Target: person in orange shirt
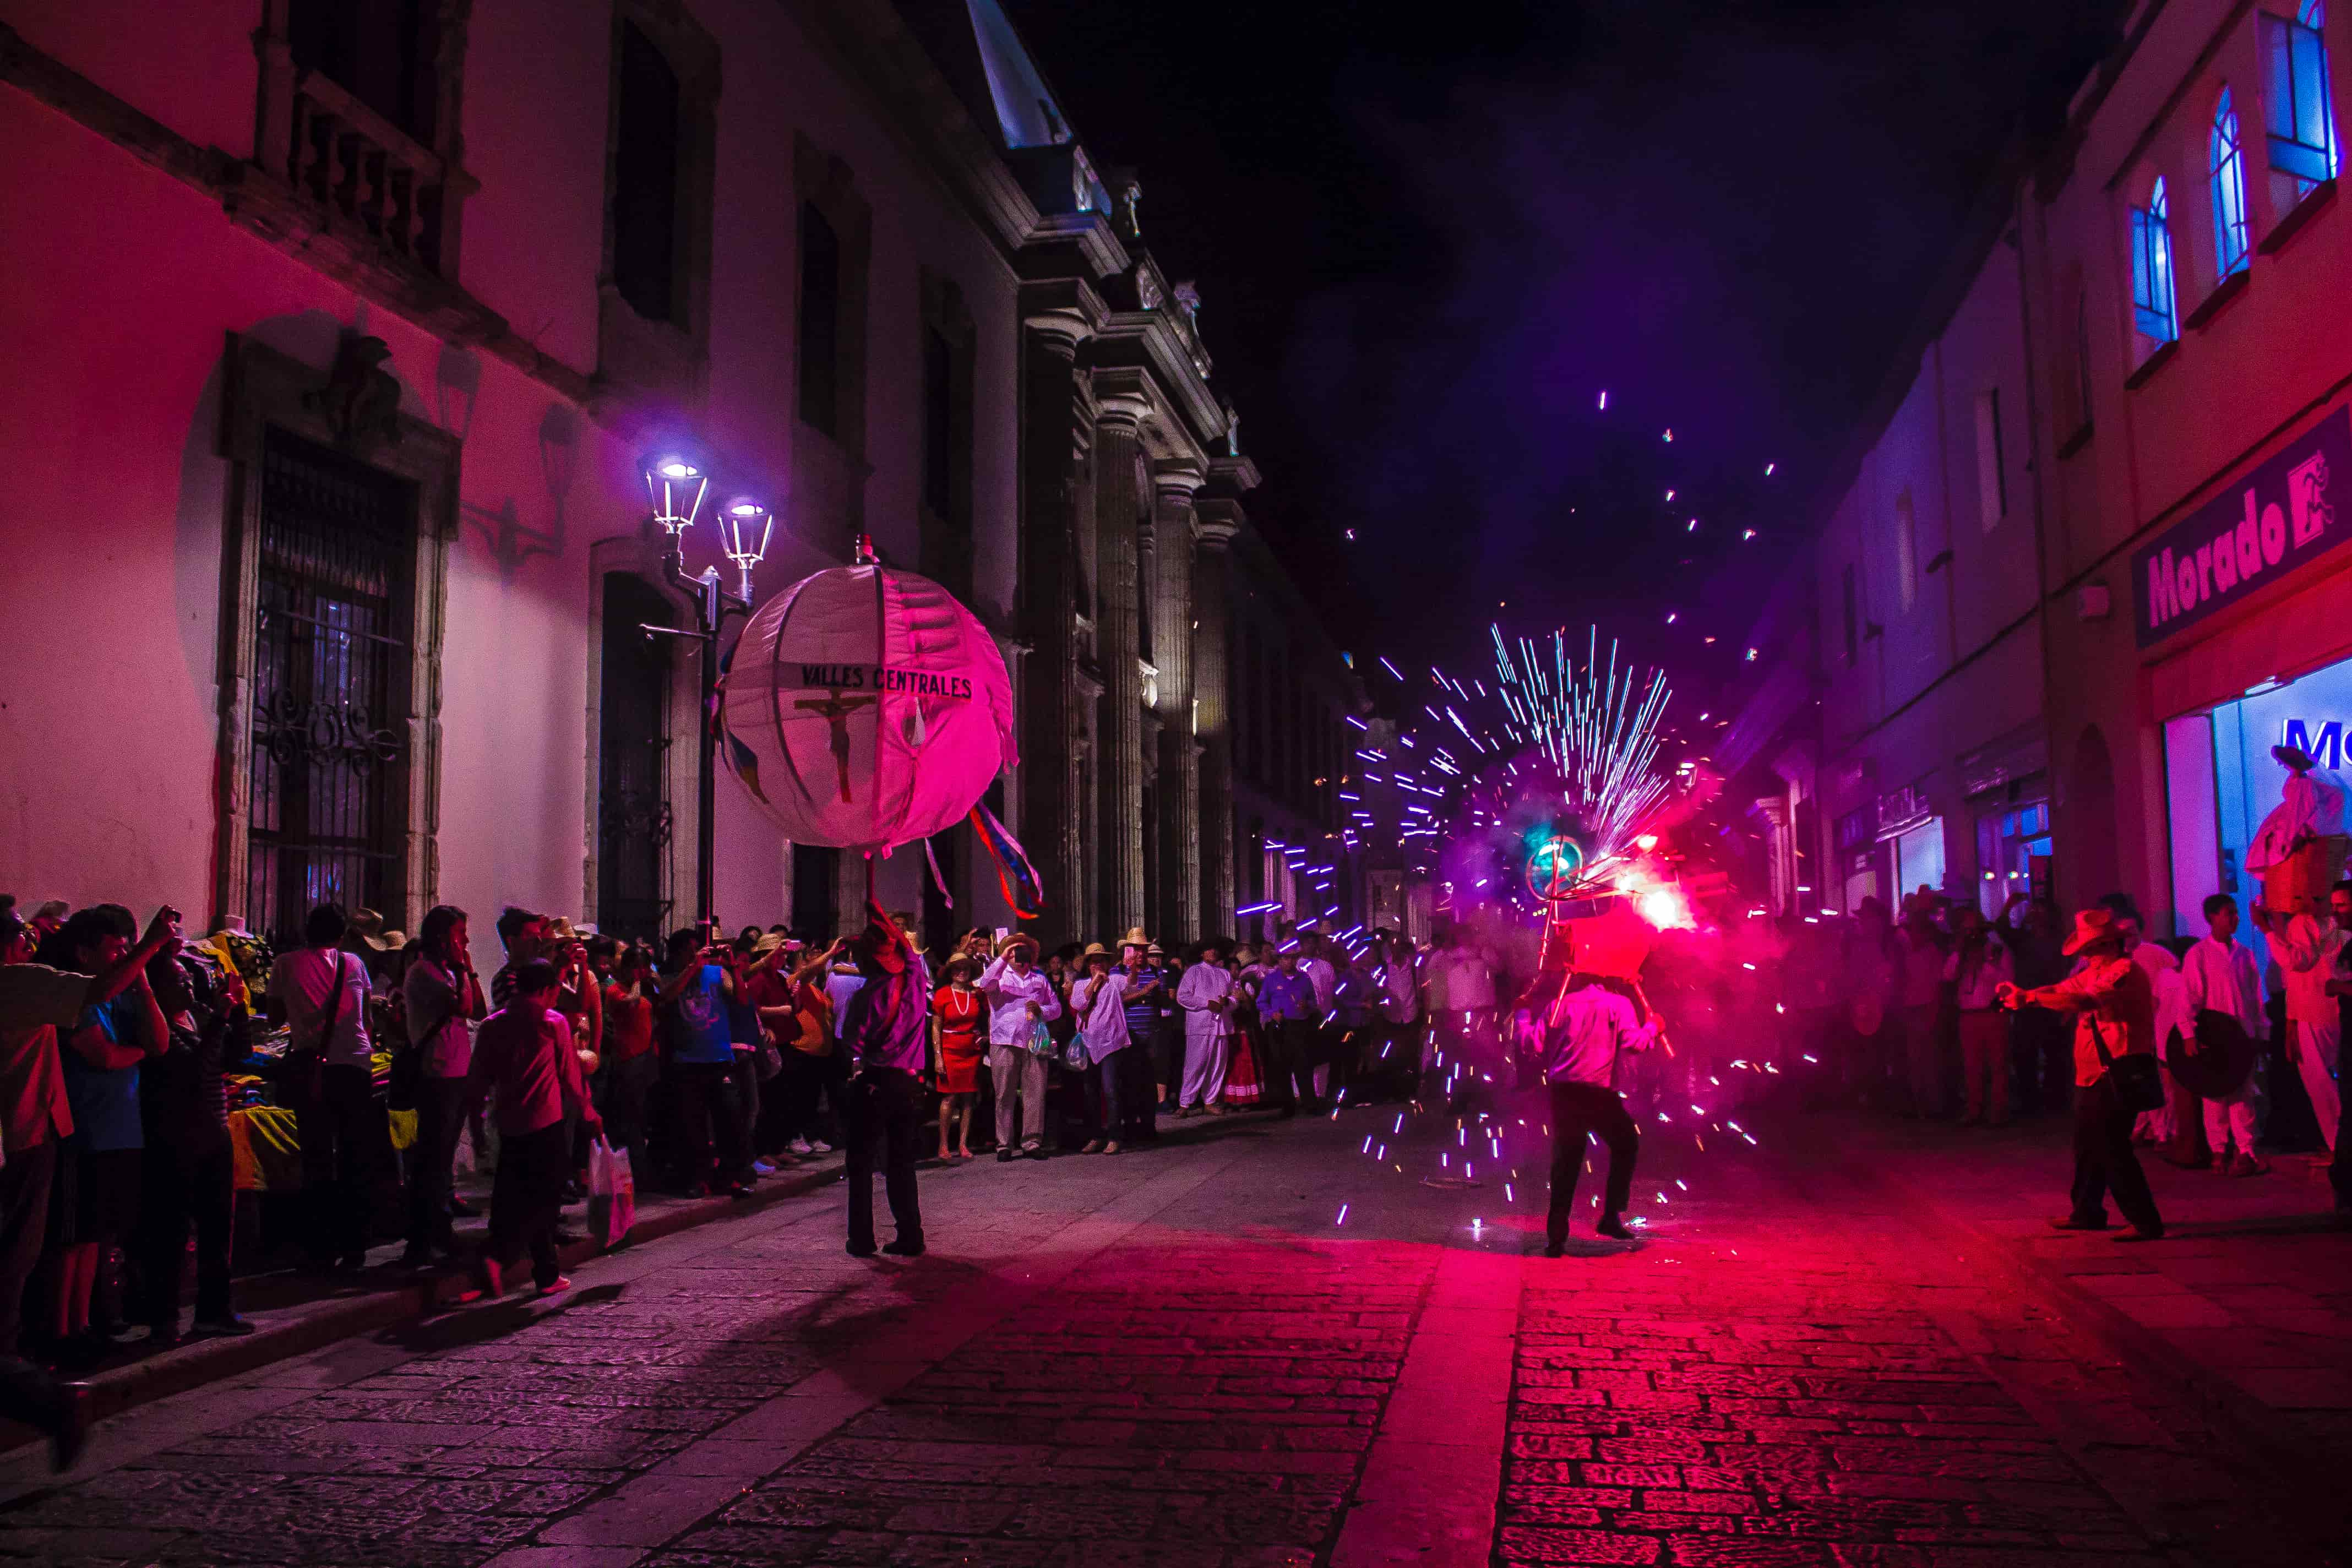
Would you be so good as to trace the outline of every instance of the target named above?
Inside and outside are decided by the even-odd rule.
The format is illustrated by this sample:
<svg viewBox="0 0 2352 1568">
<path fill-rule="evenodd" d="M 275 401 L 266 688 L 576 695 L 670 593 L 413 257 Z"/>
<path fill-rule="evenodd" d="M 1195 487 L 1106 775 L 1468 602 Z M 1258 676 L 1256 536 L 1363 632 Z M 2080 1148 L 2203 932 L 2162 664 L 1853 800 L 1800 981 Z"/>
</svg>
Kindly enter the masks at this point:
<svg viewBox="0 0 2352 1568">
<path fill-rule="evenodd" d="M 2070 1214 L 2050 1223 L 2060 1230 L 2108 1229 L 2105 1201 L 2109 1190 L 2132 1229 L 2116 1237 L 2119 1241 L 2149 1241 L 2164 1236 L 2163 1223 L 2130 1140 L 2135 1113 L 2118 1093 L 2109 1064 L 2126 1055 L 2155 1054 L 2155 997 L 2146 971 L 2126 955 L 2126 931 L 2113 912 L 2104 908 L 2079 911 L 2063 953 L 2085 961 L 2075 973 L 2054 984 L 2025 989 L 2005 982 L 1999 988 L 2000 1000 L 2008 1007 L 2038 1006 L 2075 1016 L 2075 1095 L 2074 1167 Z"/>
</svg>

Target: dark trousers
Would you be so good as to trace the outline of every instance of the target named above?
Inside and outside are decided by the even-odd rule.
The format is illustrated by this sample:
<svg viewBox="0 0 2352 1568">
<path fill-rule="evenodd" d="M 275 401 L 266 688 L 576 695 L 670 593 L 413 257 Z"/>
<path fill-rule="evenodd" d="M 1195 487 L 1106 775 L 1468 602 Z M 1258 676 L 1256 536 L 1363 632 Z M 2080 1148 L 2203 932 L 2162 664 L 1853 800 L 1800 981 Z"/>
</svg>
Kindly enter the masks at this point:
<svg viewBox="0 0 2352 1568">
<path fill-rule="evenodd" d="M 59 1140 L 50 1138 L 29 1148 L 10 1151 L 5 1164 L 0 1166 L 0 1369 L 16 1354 L 26 1285 L 42 1255 L 55 1170 L 61 1145 Z M 0 1389 L 5 1388 L 5 1371 L 0 1370 Z"/>
<path fill-rule="evenodd" d="M 198 1321 L 228 1318 L 228 1252 L 237 1211 L 237 1157 L 225 1134 L 218 1147 L 181 1147 L 159 1140 L 142 1150 L 139 1191 L 139 1232 L 134 1242 L 139 1258 L 139 1321 L 161 1328 L 179 1327 L 179 1285 L 188 1259 L 188 1229 L 195 1229 L 195 1316 Z"/>
<path fill-rule="evenodd" d="M 384 1110 L 374 1095 L 368 1068 L 329 1064 L 318 1071 L 319 1092 L 297 1106 L 304 1186 L 305 1248 L 314 1264 L 363 1256 L 368 1244 L 376 1184 L 385 1172 L 390 1156 L 389 1131 Z"/>
<path fill-rule="evenodd" d="M 410 1151 L 409 1221 L 406 1238 L 411 1248 L 448 1247 L 454 1239 L 450 1204 L 454 1193 L 453 1161 L 464 1126 L 467 1082 L 465 1078 L 420 1077 L 416 1085 L 417 1134 Z"/>
<path fill-rule="evenodd" d="M 2162 1221 L 2130 1140 L 2136 1114 L 2123 1104 L 2109 1077 L 2103 1076 L 2096 1084 L 2075 1090 L 2072 1216 L 2081 1224 L 2105 1224 L 2105 1198 L 2110 1192 L 2126 1221 L 2141 1231 L 2161 1232 Z"/>
<path fill-rule="evenodd" d="M 1317 1109 L 1313 1083 L 1313 1064 L 1318 1046 L 1318 1025 L 1308 1018 L 1276 1020 L 1264 1031 L 1271 1060 L 1263 1065 L 1265 1098 L 1285 1110 Z"/>
<path fill-rule="evenodd" d="M 758 1074 L 756 1048 L 751 1052 L 738 1051 L 729 1074 L 734 1085 L 739 1144 L 747 1165 L 759 1152 L 755 1135 L 761 1111 L 762 1088 Z"/>
<path fill-rule="evenodd" d="M 629 1153 L 633 1173 L 649 1173 L 646 1152 L 649 1099 L 659 1071 L 659 1055 L 649 1050 L 630 1058 L 607 1063 L 604 1071 L 603 1115 L 609 1142 Z"/>
<path fill-rule="evenodd" d="M 1558 1246 L 1567 1239 L 1575 1191 L 1591 1135 L 1598 1135 L 1610 1152 L 1603 1208 L 1605 1215 L 1619 1216 L 1628 1203 L 1641 1137 L 1619 1093 L 1602 1085 L 1555 1081 L 1550 1089 L 1553 1147 L 1548 1231 L 1548 1241 Z"/>
<path fill-rule="evenodd" d="M 218 1321 L 232 1315 L 231 1263 L 235 1191 L 233 1146 L 224 1134 L 216 1146 L 182 1147 L 166 1141 L 150 1142 L 143 1150 L 141 1213 L 135 1246 L 140 1267 L 141 1321 L 160 1328 L 175 1328 L 189 1231 L 194 1231 L 197 1284 L 194 1314 L 198 1321 Z"/>
<path fill-rule="evenodd" d="M 1157 1141 L 1157 1120 L 1156 1064 L 1148 1044 L 1139 1040 L 1112 1055 L 1106 1065 L 1115 1067 L 1119 1090 L 1121 1136 L 1131 1142 L 1147 1142 Z"/>
<path fill-rule="evenodd" d="M 866 1252 L 875 1248 L 873 1176 L 878 1156 L 898 1245 L 922 1246 L 923 1233 L 918 1190 L 917 1165 L 921 1154 L 923 1093 L 919 1080 L 911 1073 L 887 1068 L 868 1068 L 850 1083 L 841 1101 L 846 1139 L 846 1176 L 848 1190 L 848 1245 L 853 1251 Z"/>
<path fill-rule="evenodd" d="M 1176 1016 L 1161 1019 L 1153 1035 L 1152 1050 L 1154 1085 L 1165 1085 L 1167 1092 L 1166 1102 L 1172 1106 L 1179 1097 L 1184 1072 L 1185 1046 L 1184 1021 L 1181 1013 Z"/>
<path fill-rule="evenodd" d="M 504 1269 L 527 1247 L 532 1259 L 534 1282 L 543 1289 L 561 1276 L 555 1233 L 571 1163 L 566 1123 L 560 1121 L 528 1133 L 502 1134 L 484 1259 Z"/>
<path fill-rule="evenodd" d="M 730 1063 L 675 1063 L 667 1071 L 676 1087 L 677 1140 L 682 1182 L 691 1190 L 711 1181 L 722 1185 L 739 1183 L 748 1173 Z M 713 1166 L 713 1143 L 716 1147 L 716 1171 Z"/>
<path fill-rule="evenodd" d="M 1091 1065 L 1077 1076 L 1084 1093 L 1087 1140 L 1116 1140 L 1123 1137 L 1120 1058 L 1134 1048 L 1130 1047 Z"/>
</svg>

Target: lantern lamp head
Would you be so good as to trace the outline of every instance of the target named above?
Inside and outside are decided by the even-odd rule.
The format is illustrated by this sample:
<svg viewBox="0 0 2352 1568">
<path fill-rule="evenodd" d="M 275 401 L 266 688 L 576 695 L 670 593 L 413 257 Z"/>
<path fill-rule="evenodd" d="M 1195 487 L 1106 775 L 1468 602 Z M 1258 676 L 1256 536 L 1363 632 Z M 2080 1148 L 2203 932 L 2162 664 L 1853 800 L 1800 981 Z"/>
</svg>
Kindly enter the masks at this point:
<svg viewBox="0 0 2352 1568">
<path fill-rule="evenodd" d="M 771 510 L 755 497 L 740 494 L 726 503 L 719 515 L 723 552 L 740 571 L 741 586 L 740 596 L 748 602 L 751 595 L 752 571 L 764 557 L 772 539 L 774 518 Z"/>
<path fill-rule="evenodd" d="M 658 448 L 645 458 L 642 465 L 655 521 L 676 541 L 696 521 L 709 488 L 708 471 L 691 454 L 677 448 Z"/>
</svg>

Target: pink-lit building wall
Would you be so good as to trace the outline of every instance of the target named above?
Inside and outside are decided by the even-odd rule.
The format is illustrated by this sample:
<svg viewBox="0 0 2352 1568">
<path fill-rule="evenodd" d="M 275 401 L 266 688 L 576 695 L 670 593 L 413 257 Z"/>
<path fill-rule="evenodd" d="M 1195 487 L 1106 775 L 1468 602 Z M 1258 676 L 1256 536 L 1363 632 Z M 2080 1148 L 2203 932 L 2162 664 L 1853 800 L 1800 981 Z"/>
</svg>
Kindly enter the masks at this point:
<svg viewBox="0 0 2352 1568">
<path fill-rule="evenodd" d="M 593 918 L 598 578 L 605 569 L 650 569 L 638 461 L 651 421 L 597 381 L 606 138 L 614 14 L 609 7 L 543 4 L 475 7 L 464 58 L 464 167 L 477 178 L 453 282 L 551 361 L 551 376 L 435 333 L 225 216 L 223 202 L 56 106 L 21 76 L 0 87 L 0 331 L 10 372 L 0 384 L 0 448 L 8 467 L 0 613 L 10 647 L 0 680 L 0 885 L 24 898 L 180 904 L 194 919 L 214 910 L 223 842 L 223 592 L 231 478 L 219 441 L 227 335 L 241 334 L 325 375 L 346 332 L 383 339 L 404 412 L 461 440 L 458 534 L 447 546 L 435 896 L 482 911 L 509 901 Z M 763 594 L 840 557 L 854 521 L 900 563 L 918 556 L 923 279 L 952 281 L 973 321 L 969 447 L 974 608 L 994 626 L 1010 623 L 1015 567 L 1015 283 L 1007 247 L 950 177 L 940 129 L 879 100 L 844 44 L 803 33 L 796 9 L 715 0 L 694 8 L 723 61 L 712 175 L 707 395 L 666 411 L 710 446 L 721 483 L 758 488 L 779 508 L 778 542 L 758 577 Z M 257 4 L 7 3 L 0 16 L 47 71 L 69 73 L 161 125 L 144 144 L 217 148 L 234 163 L 255 148 Z M 864 453 L 846 453 L 795 417 L 796 142 L 839 162 L 872 217 L 864 336 Z M 719 780 L 719 910 L 730 922 L 784 919 L 791 856 L 730 780 Z M 672 728 L 678 888 L 691 894 L 691 695 Z M 1003 920 L 993 879 L 961 866 L 971 921 Z M 916 899 L 919 850 L 882 868 L 886 896 Z M 690 570 L 717 556 L 706 536 L 688 549 Z M 863 887 L 845 868 L 845 903 Z"/>
</svg>

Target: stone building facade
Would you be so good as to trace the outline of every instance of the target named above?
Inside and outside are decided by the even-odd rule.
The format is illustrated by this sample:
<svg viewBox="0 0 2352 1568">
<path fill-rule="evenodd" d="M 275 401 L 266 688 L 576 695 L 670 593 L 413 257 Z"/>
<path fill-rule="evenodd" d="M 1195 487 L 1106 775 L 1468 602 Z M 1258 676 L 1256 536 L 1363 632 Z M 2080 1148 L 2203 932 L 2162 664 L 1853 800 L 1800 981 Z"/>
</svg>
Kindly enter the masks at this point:
<svg viewBox="0 0 2352 1568">
<path fill-rule="evenodd" d="M 0 298 L 14 373 L 0 392 L 0 449 L 10 460 L 0 613 L 14 647 L 0 706 L 0 886 L 25 898 L 172 903 L 283 931 L 314 899 L 373 905 L 409 930 L 431 903 L 525 904 L 648 935 L 691 916 L 698 694 L 693 658 L 637 630 L 684 616 L 648 521 L 642 455 L 682 436 L 706 453 L 719 489 L 766 499 L 779 522 L 754 597 L 847 556 L 856 535 L 948 584 L 997 636 L 1013 673 L 1024 761 L 991 795 L 1046 881 L 1049 940 L 1146 924 L 1173 939 L 1230 925 L 1237 898 L 1232 617 L 1251 589 L 1235 559 L 1265 560 L 1243 506 L 1258 476 L 1211 380 L 1194 288 L 1164 273 L 1138 226 L 1139 183 L 1097 166 L 993 0 L 627 0 L 483 7 L 371 0 L 98 0 L 68 8 L 0 0 L 0 198 L 12 215 Z M 856 916 L 866 879 L 835 851 L 787 844 L 725 779 L 714 807 L 719 919 L 833 928 Z M 991 864 L 962 828 L 937 840 L 944 892 L 907 851 L 873 867 L 878 894 L 934 926 L 1012 923 Z M 707 517 L 688 537 L 688 570 L 722 563 Z"/>
</svg>

